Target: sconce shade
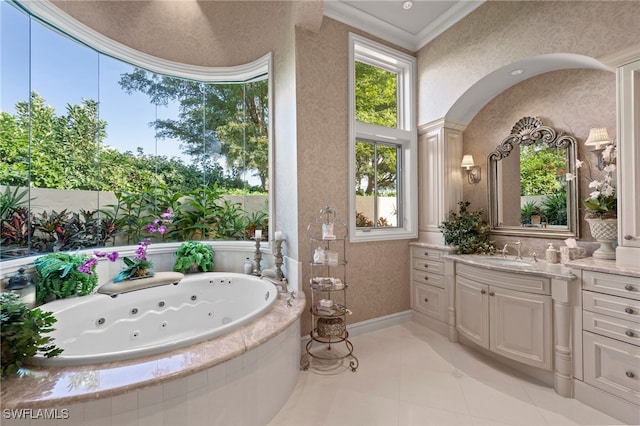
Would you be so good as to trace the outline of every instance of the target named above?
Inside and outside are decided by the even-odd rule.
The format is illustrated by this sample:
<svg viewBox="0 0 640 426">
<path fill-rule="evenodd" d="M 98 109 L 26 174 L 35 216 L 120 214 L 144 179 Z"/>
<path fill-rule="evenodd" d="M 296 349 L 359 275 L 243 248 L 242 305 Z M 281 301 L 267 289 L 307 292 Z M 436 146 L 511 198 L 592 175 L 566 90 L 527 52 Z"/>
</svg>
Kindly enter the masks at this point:
<svg viewBox="0 0 640 426">
<path fill-rule="evenodd" d="M 606 128 L 592 128 L 586 141 L 585 142 L 585 146 L 595 146 L 595 149 L 600 149 L 600 145 L 606 145 L 611 142 Z"/>
<path fill-rule="evenodd" d="M 471 167 L 474 167 L 474 161 L 472 155 L 464 155 L 461 163 L 461 167 L 466 167 L 468 171 Z"/>
</svg>

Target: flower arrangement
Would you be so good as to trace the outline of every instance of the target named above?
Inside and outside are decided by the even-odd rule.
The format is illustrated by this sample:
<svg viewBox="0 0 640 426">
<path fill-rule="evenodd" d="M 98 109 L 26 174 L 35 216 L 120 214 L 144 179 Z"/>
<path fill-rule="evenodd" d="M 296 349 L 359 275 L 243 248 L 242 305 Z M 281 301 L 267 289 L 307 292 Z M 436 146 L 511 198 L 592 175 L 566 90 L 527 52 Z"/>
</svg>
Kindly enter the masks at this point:
<svg viewBox="0 0 640 426">
<path fill-rule="evenodd" d="M 139 243 L 134 258 L 124 257 L 122 259 L 125 264 L 123 268 L 113 281 L 116 282 L 153 275 L 151 271 L 153 264 L 147 257 L 147 250 L 151 242 L 149 236 Z M 78 267 L 79 271 L 92 276 L 99 258 L 105 258 L 114 263 L 119 257 L 119 253 L 116 251 L 109 253 L 98 251 L 94 251 L 94 256 L 86 260 L 83 264 Z M 146 226 L 147 232 L 152 233 L 157 232 L 163 236 L 168 230 L 167 225 L 173 220 L 174 216 L 173 212 L 169 208 L 158 218 L 154 219 L 154 221 Z"/>
<path fill-rule="evenodd" d="M 615 184 L 615 178 L 617 149 L 615 145 L 609 143 L 603 151 L 602 154 L 605 166 L 602 170 L 603 174 L 602 179 L 594 179 L 589 176 L 589 186 L 592 190 L 587 198 L 582 201 L 586 209 L 586 218 L 612 219 L 617 217 L 617 198 Z M 576 164 L 576 168 L 580 168 L 585 162 L 578 160 Z M 567 179 L 572 179 L 574 176 L 567 175 Z"/>
</svg>

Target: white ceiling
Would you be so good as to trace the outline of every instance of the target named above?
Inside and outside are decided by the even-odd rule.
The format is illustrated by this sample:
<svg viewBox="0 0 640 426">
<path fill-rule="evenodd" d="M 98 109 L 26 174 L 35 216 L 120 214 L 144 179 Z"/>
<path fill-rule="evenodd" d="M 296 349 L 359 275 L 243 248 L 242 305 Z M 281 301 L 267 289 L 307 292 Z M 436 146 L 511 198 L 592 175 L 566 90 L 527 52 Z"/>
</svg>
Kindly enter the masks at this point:
<svg viewBox="0 0 640 426">
<path fill-rule="evenodd" d="M 413 0 L 411 8 L 407 10 L 403 8 L 404 0 L 324 0 L 324 15 L 354 27 L 362 30 L 412 51 L 418 50 L 482 4 L 485 0 L 446 0 L 442 1 L 432 0 Z"/>
</svg>

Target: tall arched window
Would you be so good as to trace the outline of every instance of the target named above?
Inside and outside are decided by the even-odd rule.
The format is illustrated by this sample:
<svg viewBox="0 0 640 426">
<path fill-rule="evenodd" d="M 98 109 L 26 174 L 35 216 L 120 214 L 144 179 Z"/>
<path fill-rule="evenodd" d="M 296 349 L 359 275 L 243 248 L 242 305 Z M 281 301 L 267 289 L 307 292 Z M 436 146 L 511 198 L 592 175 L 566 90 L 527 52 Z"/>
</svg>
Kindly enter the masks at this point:
<svg viewBox="0 0 640 426">
<path fill-rule="evenodd" d="M 0 260 L 53 251 L 134 243 L 145 234 L 146 225 L 166 209 L 171 209 L 176 216 L 164 240 L 211 239 L 238 240 L 248 239 L 257 227 L 265 232 L 269 222 L 270 98 L 270 54 L 242 67 L 209 68 L 180 64 L 155 58 L 109 40 L 69 17 L 48 2 L 4 2 L 0 3 L 2 54 L 0 113 L 0 181 L 2 232 Z"/>
</svg>

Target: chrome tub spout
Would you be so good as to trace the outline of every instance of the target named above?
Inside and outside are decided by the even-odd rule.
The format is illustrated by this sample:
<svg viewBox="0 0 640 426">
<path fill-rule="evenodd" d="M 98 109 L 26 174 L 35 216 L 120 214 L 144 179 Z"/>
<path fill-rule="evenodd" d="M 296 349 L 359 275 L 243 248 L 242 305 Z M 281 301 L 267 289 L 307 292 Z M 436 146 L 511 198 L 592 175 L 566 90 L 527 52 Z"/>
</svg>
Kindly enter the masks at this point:
<svg viewBox="0 0 640 426">
<path fill-rule="evenodd" d="M 262 275 L 261 278 L 273 284 L 278 288 L 278 292 L 281 293 L 289 293 L 288 290 L 288 281 L 285 277 L 281 281 Z"/>
</svg>

